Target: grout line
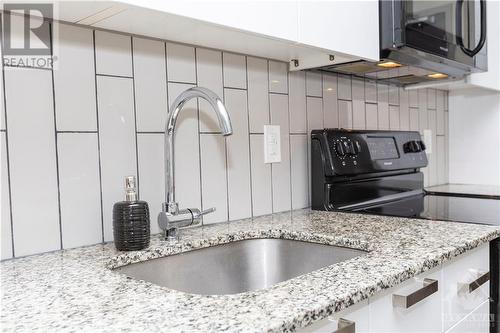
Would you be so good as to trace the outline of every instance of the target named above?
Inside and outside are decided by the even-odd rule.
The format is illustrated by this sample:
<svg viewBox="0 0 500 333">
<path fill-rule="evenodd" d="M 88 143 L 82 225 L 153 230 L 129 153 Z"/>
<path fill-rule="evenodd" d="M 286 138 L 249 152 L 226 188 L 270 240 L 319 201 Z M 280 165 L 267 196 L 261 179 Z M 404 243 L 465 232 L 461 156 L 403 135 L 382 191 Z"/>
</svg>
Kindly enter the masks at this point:
<svg viewBox="0 0 500 333">
<path fill-rule="evenodd" d="M 167 49 L 167 44 L 164 40 L 163 42 L 164 54 L 165 76 L 165 81 L 167 109 L 164 111 L 167 113 L 165 117 L 165 123 L 170 109 L 169 101 L 168 72 Z M 162 203 L 166 203 L 167 199 L 166 198 L 167 193 L 166 192 L 166 179 L 165 166 L 163 166 L 164 169 L 162 170 L 163 178 L 164 190 Z M 157 132 L 157 133 L 165 135 L 165 131 L 160 131 L 162 132 Z M 143 134 L 147 134 L 149 132 L 138 132 Z M 165 158 L 163 155 L 163 160 L 165 160 Z M 162 150 L 164 151 L 164 147 L 162 147 L 163 149 Z M 160 209 L 163 210 L 162 206 Z M 174 180 L 174 185 L 175 183 L 175 178 Z M 162 153 L 165 155 L 165 152 Z"/>
<path fill-rule="evenodd" d="M 188 82 L 178 81 L 174 81 L 168 80 L 168 75 L 167 77 L 167 84 L 170 83 L 182 84 L 191 85 L 197 86 L 197 82 Z M 195 66 L 197 66 L 196 51 L 196 47 L 195 50 Z M 195 70 L 196 76 L 197 78 L 197 73 Z"/>
<path fill-rule="evenodd" d="M 95 30 L 93 30 L 93 41 L 94 63 L 94 83 L 95 95 L 96 101 L 95 99 L 96 107 L 96 120 L 98 151 L 98 168 L 100 192 L 101 217 L 101 240 L 104 244 L 104 212 L 103 197 L 102 174 L 101 151 L 101 142 L 100 135 L 99 116 L 98 93 L 97 78 L 98 78 L 96 66 L 96 53 L 95 34 Z"/>
<path fill-rule="evenodd" d="M 76 133 L 98 133 L 98 131 L 84 130 L 56 130 L 56 133 Z"/>
<path fill-rule="evenodd" d="M 204 205 L 203 194 L 203 188 L 202 165 L 202 151 L 201 147 L 200 122 L 200 109 L 199 100 L 200 99 L 196 98 L 196 117 L 197 117 L 196 121 L 197 127 L 196 134 L 198 142 L 198 152 L 199 156 L 198 160 L 199 172 L 199 178 L 200 202 L 201 210 L 205 209 Z M 198 48 L 194 46 L 194 51 L 195 79 L 196 83 L 193 84 L 198 87 L 198 64 L 197 60 L 198 52 Z M 205 224 L 203 217 L 201 225 Z M 181 83 L 180 81 L 175 83 Z"/>
<path fill-rule="evenodd" d="M 41 67 L 27 66 L 14 65 L 4 64 L 3 67 L 9 68 L 13 68 L 26 69 L 39 70 L 52 71 L 52 68 Z"/>
<path fill-rule="evenodd" d="M 4 119 L 3 119 L 5 127 L 4 131 L 5 133 L 5 146 L 7 163 L 7 176 L 8 184 L 9 200 L 10 216 L 11 238 L 11 242 L 12 258 L 15 258 L 14 233 L 14 228 L 12 208 L 12 193 L 11 184 L 10 163 L 9 142 L 7 114 L 5 82 L 5 69 L 4 63 L 2 60 L 0 64 L 2 73 L 2 83 L 3 101 L 2 101 L 4 108 Z M 2 54 L 4 54 L 3 49 L 3 35 L 2 31 L 3 23 L 0 16 L 0 47 L 2 50 Z"/>
<path fill-rule="evenodd" d="M 270 61 L 266 59 L 267 65 L 267 80 L 268 102 L 269 124 L 272 124 L 271 109 L 270 103 L 271 98 L 270 85 L 269 86 L 270 76 Z M 273 177 L 273 163 L 269 163 L 271 171 L 270 183 L 271 187 L 270 189 L 271 191 L 271 213 L 274 213 L 274 198 Z M 263 138 L 263 140 L 265 146 L 265 142 Z"/>
<path fill-rule="evenodd" d="M 98 73 L 94 74 L 97 76 L 108 77 L 120 78 L 129 79 L 133 79 L 133 76 L 114 75 L 110 74 L 103 74 Z M 133 63 L 133 60 L 132 61 Z"/>
<path fill-rule="evenodd" d="M 53 68 L 51 71 L 53 107 L 54 123 L 54 131 L 55 155 L 56 171 L 57 191 L 58 199 L 59 229 L 60 249 L 63 249 L 62 222 L 61 209 L 60 179 L 59 160 L 58 148 L 59 149 L 58 145 L 57 124 L 56 102 L 55 93 L 55 86 L 54 73 Z M 53 57 L 53 24 L 49 24 L 49 30 L 50 46 L 51 54 Z"/>
<path fill-rule="evenodd" d="M 223 89 L 229 89 L 243 91 L 247 91 L 247 88 L 231 87 L 227 86 L 223 86 Z"/>
<path fill-rule="evenodd" d="M 272 95 L 270 94 L 277 95 L 283 95 L 288 96 L 288 93 L 274 92 L 268 91 L 269 94 Z"/>
<path fill-rule="evenodd" d="M 290 210 L 293 209 L 293 192 L 292 187 L 293 189 L 292 180 L 292 160 L 291 147 L 290 126 L 290 101 L 289 103 L 290 95 L 290 84 L 289 80 L 290 78 L 289 71 L 286 72 L 287 92 L 287 111 L 288 129 L 287 133 L 288 137 L 289 159 L 288 163 L 289 173 L 290 196 Z"/>
<path fill-rule="evenodd" d="M 130 37 L 131 55 L 131 64 L 133 92 L 133 98 L 134 120 L 134 131 L 135 139 L 136 161 L 136 168 L 137 190 L 137 195 L 140 199 L 140 191 L 141 193 L 139 174 L 139 155 L 138 151 L 137 120 L 137 116 L 136 93 L 135 75 L 134 54 L 134 50 L 133 39 L 134 38 Z"/>
</svg>

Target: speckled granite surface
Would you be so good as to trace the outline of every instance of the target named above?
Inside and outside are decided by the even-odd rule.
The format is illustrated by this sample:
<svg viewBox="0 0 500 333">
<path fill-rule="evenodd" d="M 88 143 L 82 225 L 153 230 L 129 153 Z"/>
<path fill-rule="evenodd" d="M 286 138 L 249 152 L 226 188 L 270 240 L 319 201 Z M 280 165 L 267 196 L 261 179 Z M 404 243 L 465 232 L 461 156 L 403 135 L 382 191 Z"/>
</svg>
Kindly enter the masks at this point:
<svg viewBox="0 0 500 333">
<path fill-rule="evenodd" d="M 1 262 L 1 329 L 8 331 L 141 331 L 189 332 L 232 331 L 258 332 L 263 331 L 291 331 L 309 324 L 370 296 L 382 289 L 390 287 L 500 235 L 500 229 L 488 226 L 376 216 L 301 210 L 183 231 L 182 243 L 169 247 L 157 237 L 153 238 L 150 248 L 145 251 L 125 253 L 116 252 L 111 244 L 79 248 Z M 268 289 L 227 296 L 206 296 L 187 294 L 144 282 L 130 279 L 109 269 L 133 262 L 240 239 L 266 237 L 287 238 L 345 246 L 370 251 L 367 255 L 354 258 L 278 284 Z"/>
</svg>

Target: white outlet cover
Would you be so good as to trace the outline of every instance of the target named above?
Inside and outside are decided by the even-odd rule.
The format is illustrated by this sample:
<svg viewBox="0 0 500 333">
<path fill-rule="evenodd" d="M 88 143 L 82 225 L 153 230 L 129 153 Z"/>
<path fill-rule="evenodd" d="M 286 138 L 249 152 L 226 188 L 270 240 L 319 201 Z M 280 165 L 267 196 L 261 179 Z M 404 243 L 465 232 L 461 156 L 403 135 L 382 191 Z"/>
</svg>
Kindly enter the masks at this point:
<svg viewBox="0 0 500 333">
<path fill-rule="evenodd" d="M 281 149 L 280 130 L 280 126 L 276 125 L 264 125 L 264 163 L 277 163 L 281 162 Z"/>
<path fill-rule="evenodd" d="M 426 148 L 425 152 L 428 154 L 432 154 L 432 143 L 433 145 L 432 138 L 432 130 L 430 129 L 424 129 L 423 134 L 423 140 L 426 146 Z"/>
</svg>

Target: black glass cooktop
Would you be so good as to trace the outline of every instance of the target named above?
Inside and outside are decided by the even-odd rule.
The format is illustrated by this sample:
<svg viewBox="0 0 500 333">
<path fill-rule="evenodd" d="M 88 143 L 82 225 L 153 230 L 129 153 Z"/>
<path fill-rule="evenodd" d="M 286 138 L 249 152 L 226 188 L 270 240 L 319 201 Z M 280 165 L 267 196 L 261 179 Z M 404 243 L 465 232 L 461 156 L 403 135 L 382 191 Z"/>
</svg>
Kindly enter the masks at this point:
<svg viewBox="0 0 500 333">
<path fill-rule="evenodd" d="M 436 195 L 418 195 L 387 203 L 372 207 L 362 209 L 357 211 L 374 214 L 431 219 L 438 220 L 464 222 L 493 225 L 500 225 L 500 199 L 492 199 L 465 197 L 442 196 Z"/>
</svg>

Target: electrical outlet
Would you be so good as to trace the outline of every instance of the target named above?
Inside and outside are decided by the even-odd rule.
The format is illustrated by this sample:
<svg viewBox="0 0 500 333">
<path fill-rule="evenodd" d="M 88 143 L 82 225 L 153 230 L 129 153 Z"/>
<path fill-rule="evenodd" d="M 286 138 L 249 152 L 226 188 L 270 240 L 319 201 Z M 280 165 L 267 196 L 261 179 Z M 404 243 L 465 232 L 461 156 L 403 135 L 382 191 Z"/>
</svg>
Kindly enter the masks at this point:
<svg viewBox="0 0 500 333">
<path fill-rule="evenodd" d="M 276 163 L 281 162 L 281 149 L 280 130 L 280 126 L 274 125 L 264 125 L 264 163 Z"/>
<path fill-rule="evenodd" d="M 426 146 L 426 151 L 424 151 L 428 154 L 432 154 L 432 146 L 433 142 L 432 137 L 432 130 L 430 129 L 424 129 L 423 134 L 423 140 Z"/>
</svg>

